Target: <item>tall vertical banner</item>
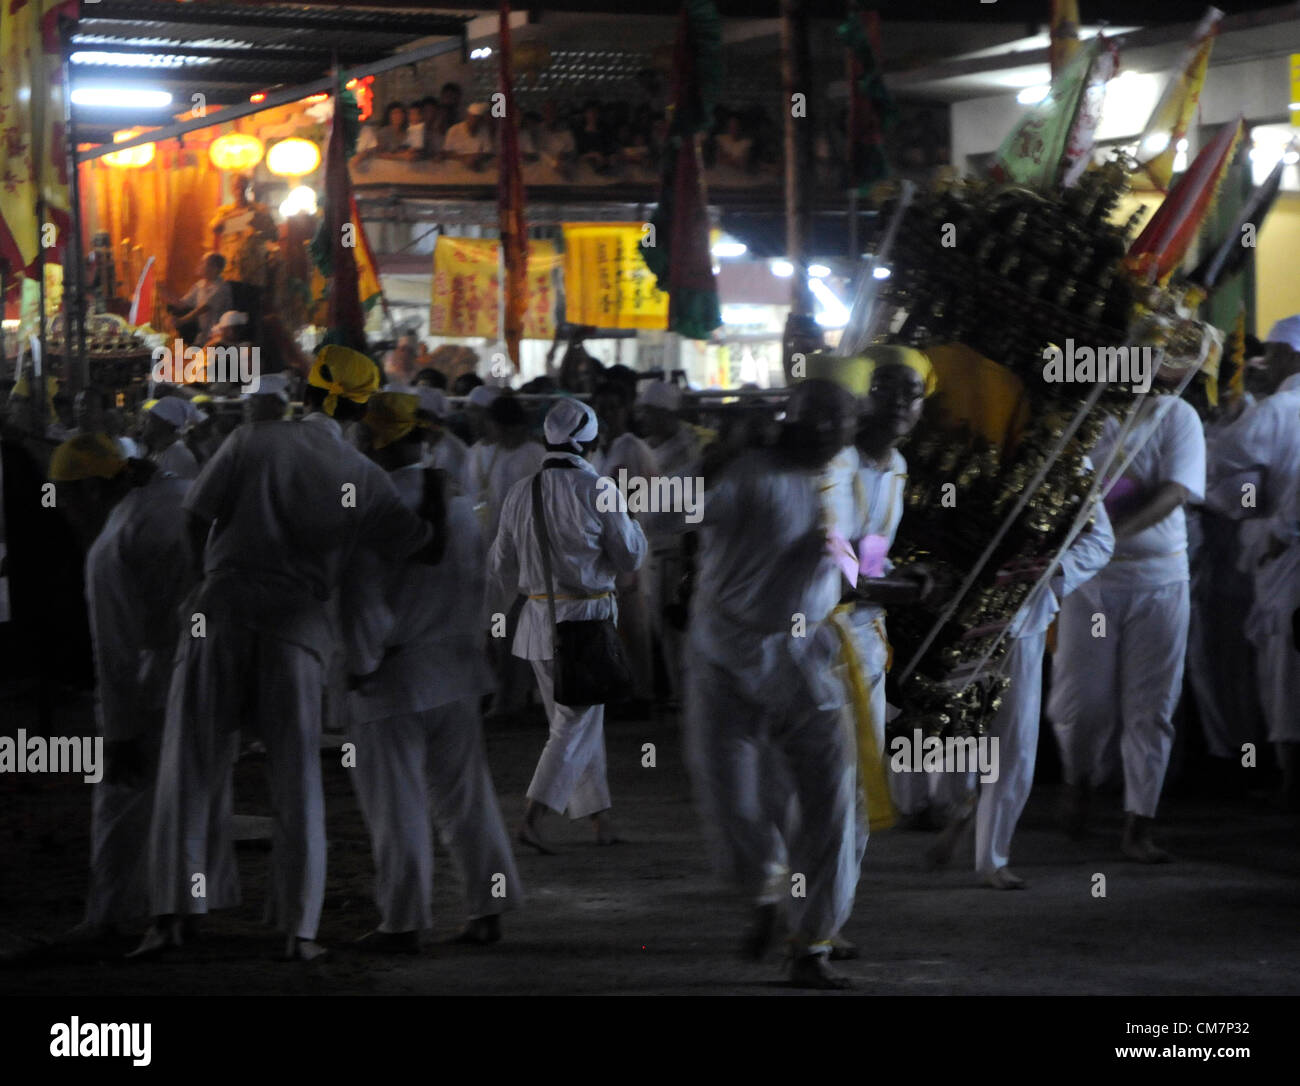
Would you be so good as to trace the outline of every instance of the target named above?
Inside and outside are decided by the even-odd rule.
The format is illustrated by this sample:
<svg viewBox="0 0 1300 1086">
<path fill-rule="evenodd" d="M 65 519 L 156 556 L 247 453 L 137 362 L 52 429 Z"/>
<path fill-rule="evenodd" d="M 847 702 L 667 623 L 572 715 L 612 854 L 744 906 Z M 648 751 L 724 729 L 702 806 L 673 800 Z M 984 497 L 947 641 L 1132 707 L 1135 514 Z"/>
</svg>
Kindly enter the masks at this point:
<svg viewBox="0 0 1300 1086">
<path fill-rule="evenodd" d="M 1051 0 L 1050 45 L 1050 69 L 1053 80 L 1063 71 L 1080 47 L 1079 29 L 1080 19 L 1078 0 Z"/>
<path fill-rule="evenodd" d="M 445 236 L 439 238 L 435 247 L 430 322 L 430 334 L 458 337 L 478 337 L 495 340 L 501 337 L 498 324 L 500 243 L 491 239 L 454 238 Z M 551 241 L 533 240 L 528 242 L 526 274 L 523 278 L 525 307 L 521 327 L 522 338 L 553 340 L 555 333 L 556 275 L 562 260 Z"/>
<path fill-rule="evenodd" d="M 645 259 L 646 249 L 641 245 L 646 229 L 641 223 L 573 223 L 564 225 L 565 254 L 564 259 L 566 320 L 570 323 L 609 329 L 663 330 L 669 328 L 670 296 L 660 288 Z"/>
<path fill-rule="evenodd" d="M 0 12 L 0 257 L 14 273 L 31 267 L 41 253 L 43 223 L 37 220 L 38 203 L 44 202 L 47 220 L 56 227 L 55 243 L 60 247 L 69 224 L 69 209 L 59 17 L 77 18 L 77 0 L 4 0 Z"/>
<path fill-rule="evenodd" d="M 510 5 L 503 0 L 499 13 L 499 72 L 501 100 L 504 112 L 499 141 L 498 211 L 504 273 L 504 323 L 503 338 L 510 360 L 518 370 L 520 340 L 524 333 L 525 313 L 527 306 L 527 269 L 528 257 L 524 208 L 525 198 L 518 133 L 518 119 L 513 98 L 512 77 L 512 42 L 509 22 Z"/>
</svg>

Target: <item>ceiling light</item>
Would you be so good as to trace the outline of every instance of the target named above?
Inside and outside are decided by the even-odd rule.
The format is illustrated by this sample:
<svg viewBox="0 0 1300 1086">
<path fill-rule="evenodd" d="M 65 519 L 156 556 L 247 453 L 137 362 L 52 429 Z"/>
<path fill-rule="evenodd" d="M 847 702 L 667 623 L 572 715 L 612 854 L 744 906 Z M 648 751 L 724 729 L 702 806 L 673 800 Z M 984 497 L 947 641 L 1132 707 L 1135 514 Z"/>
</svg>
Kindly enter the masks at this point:
<svg viewBox="0 0 1300 1086">
<path fill-rule="evenodd" d="M 168 91 L 154 90 L 98 87 L 99 88 L 83 87 L 72 90 L 72 104 L 85 107 L 158 109 L 168 107 L 173 102 L 173 95 Z"/>
<path fill-rule="evenodd" d="M 742 256 L 748 251 L 745 243 L 733 240 L 718 241 L 711 248 L 712 255 L 719 258 L 734 258 Z"/>
<path fill-rule="evenodd" d="M 873 277 L 878 280 L 882 280 L 890 278 L 892 273 L 890 268 L 881 266 L 875 268 L 873 271 Z"/>
<path fill-rule="evenodd" d="M 1022 89 L 1017 95 L 1017 102 L 1022 105 L 1035 105 L 1045 100 L 1050 93 L 1051 88 L 1049 84 L 1040 84 Z"/>
<path fill-rule="evenodd" d="M 810 264 L 807 270 L 809 276 L 817 279 L 824 278 L 830 275 L 830 268 L 822 264 Z"/>
<path fill-rule="evenodd" d="M 772 275 L 783 278 L 792 277 L 794 270 L 794 265 L 787 260 L 781 259 L 773 259 L 770 264 L 770 270 Z"/>
</svg>

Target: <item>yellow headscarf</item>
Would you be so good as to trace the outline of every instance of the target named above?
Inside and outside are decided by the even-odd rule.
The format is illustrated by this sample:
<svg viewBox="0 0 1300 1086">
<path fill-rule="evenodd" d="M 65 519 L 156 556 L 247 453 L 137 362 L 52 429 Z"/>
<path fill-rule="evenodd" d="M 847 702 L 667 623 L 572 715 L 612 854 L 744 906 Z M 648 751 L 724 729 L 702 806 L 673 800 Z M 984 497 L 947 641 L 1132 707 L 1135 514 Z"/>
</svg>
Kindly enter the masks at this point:
<svg viewBox="0 0 1300 1086">
<path fill-rule="evenodd" d="M 111 479 L 117 476 L 126 466 L 126 461 L 110 438 L 103 434 L 83 434 L 64 442 L 55 449 L 49 467 L 49 480 L 56 483 L 68 483 L 93 478 Z"/>
<path fill-rule="evenodd" d="M 321 349 L 316 357 L 308 377 L 308 383 L 313 387 L 326 389 L 329 393 L 324 402 L 325 413 L 333 417 L 340 397 L 364 405 L 379 387 L 379 369 L 369 357 L 355 350 L 339 345 L 330 345 Z M 332 378 L 325 378 L 323 371 L 327 366 Z"/>
<path fill-rule="evenodd" d="M 893 345 L 870 346 L 857 356 L 843 358 L 820 352 L 811 355 L 806 359 L 807 377 L 832 381 L 842 386 L 855 396 L 862 397 L 868 394 L 876 368 L 888 365 L 900 365 L 908 367 L 920 375 L 924 384 L 924 393 L 927 398 L 936 391 L 938 383 L 934 368 L 928 356 L 915 348 Z"/>
<path fill-rule="evenodd" d="M 364 419 L 373 436 L 373 448 L 382 449 L 404 438 L 415 428 L 429 428 L 430 422 L 416 416 L 420 406 L 419 396 L 413 394 L 380 390 L 370 397 Z"/>
<path fill-rule="evenodd" d="M 30 399 L 32 395 L 31 381 L 28 375 L 25 373 L 18 377 L 11 389 L 10 398 Z M 53 418 L 55 414 L 53 405 L 61 384 L 56 377 L 46 377 L 46 403 L 47 417 Z"/>
</svg>

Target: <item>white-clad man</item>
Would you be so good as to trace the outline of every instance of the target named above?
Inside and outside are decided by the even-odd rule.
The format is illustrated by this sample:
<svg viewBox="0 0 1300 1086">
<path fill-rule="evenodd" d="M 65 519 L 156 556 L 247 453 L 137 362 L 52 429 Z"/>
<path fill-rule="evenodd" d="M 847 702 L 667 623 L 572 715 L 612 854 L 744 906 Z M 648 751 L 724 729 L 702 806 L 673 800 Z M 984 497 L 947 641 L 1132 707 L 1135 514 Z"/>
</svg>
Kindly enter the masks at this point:
<svg viewBox="0 0 1300 1086">
<path fill-rule="evenodd" d="M 212 900 L 212 873 L 231 863 L 229 785 L 240 728 L 256 732 L 267 747 L 274 818 L 272 865 L 272 915 L 286 937 L 285 958 L 309 960 L 324 952 L 315 941 L 324 894 L 326 846 L 319 745 L 325 668 L 335 640 L 326 602 L 348 573 L 359 547 L 369 547 L 391 560 L 437 560 L 445 540 L 437 494 L 424 505 L 432 524 L 406 507 L 385 472 L 344 441 L 341 423 L 360 420 L 363 405 L 378 387 L 379 370 L 369 358 L 343 346 L 322 349 L 309 375 L 305 419 L 238 427 L 196 480 L 185 501 L 192 550 L 203 559 L 204 580 L 190 601 L 189 627 L 181 633 L 169 698 L 151 840 L 154 923 L 137 953 L 154 953 L 179 943 L 177 919 L 233 902 Z"/>
<path fill-rule="evenodd" d="M 489 555 L 489 571 L 502 592 L 519 592 L 526 597 L 513 643 L 514 655 L 532 662 L 550 725 L 549 737 L 527 791 L 528 800 L 518 840 L 546 854 L 552 851 L 539 829 L 546 810 L 592 819 L 599 844 L 618 840 L 607 817 L 611 802 L 607 778 L 604 736 L 604 705 L 566 706 L 554 699 L 554 644 L 545 574 L 534 512 L 532 479 L 518 482 L 506 498 L 499 530 Z M 556 622 L 617 619 L 615 584 L 618 574 L 635 571 L 643 562 L 648 546 L 642 528 L 614 503 L 600 500 L 600 478 L 586 458 L 599 436 L 596 412 L 578 400 L 562 399 L 550 410 L 544 423 L 548 451 L 540 475 L 546 537 L 550 544 Z"/>
<path fill-rule="evenodd" d="M 1060 748 L 1065 781 L 1064 810 L 1067 831 L 1081 833 L 1089 790 L 1108 778 L 1116 729 L 1123 769 L 1126 820 L 1121 849 L 1128 858 L 1144 863 L 1169 862 L 1169 854 L 1153 842 L 1151 830 L 1174 741 L 1173 715 L 1181 691 L 1189 617 L 1189 576 L 1185 504 L 1204 499 L 1207 455 L 1201 422 L 1192 406 L 1178 397 L 1148 393 L 1113 463 L 1109 457 L 1120 443 L 1122 422 L 1109 417 L 1091 461 L 1113 477 L 1131 451 L 1134 457 L 1106 501 L 1116 543 L 1111 563 L 1064 601 L 1060 615 L 1058 648 L 1049 711 Z M 1175 378 L 1161 369 L 1156 381 L 1167 384 Z"/>
<path fill-rule="evenodd" d="M 487 122 L 488 106 L 483 102 L 475 102 L 468 106 L 465 118 L 448 129 L 443 142 L 442 157 L 458 160 L 473 170 L 481 169 L 488 158 L 492 156 L 495 150 L 493 136 Z"/>
<path fill-rule="evenodd" d="M 592 465 L 598 474 L 619 483 L 623 480 L 642 480 L 641 486 L 653 487 L 660 472 L 657 459 L 649 445 L 630 430 L 632 399 L 624 384 L 607 380 L 595 389 L 592 403 L 599 419 L 600 433 L 597 450 L 592 454 Z M 653 697 L 653 672 L 650 618 L 644 577 L 639 571 L 620 575 L 618 582 L 619 631 L 627 648 L 634 678 L 633 698 L 640 709 Z"/>
<path fill-rule="evenodd" d="M 774 935 L 779 903 L 786 901 L 795 950 L 791 978 L 796 985 L 820 988 L 849 987 L 847 979 L 833 972 L 825 960 L 851 911 L 859 871 L 854 820 L 856 778 L 852 738 L 845 719 L 842 688 L 829 675 L 838 645 L 826 623 L 840 599 L 841 570 L 830 553 L 820 474 L 832 457 L 852 440 L 853 398 L 836 384 L 812 379 L 794 389 L 778 448 L 745 452 L 707 483 L 698 582 L 692 605 L 686 657 L 686 741 L 696 798 L 713 844 L 717 871 L 755 907 L 755 925 L 745 949 L 757 957 Z M 772 875 L 788 857 L 789 871 L 798 874 L 800 894 L 773 884 Z M 797 802 L 797 812 L 784 802 L 788 796 Z"/>
<path fill-rule="evenodd" d="M 197 459 L 181 438 L 184 430 L 204 416 L 186 399 L 173 395 L 165 395 L 161 398 L 145 402 L 141 431 L 141 440 L 148 458 L 163 471 L 184 479 L 195 479 L 200 469 Z"/>
<path fill-rule="evenodd" d="M 679 418 L 682 402 L 682 389 L 658 380 L 642 382 L 637 394 L 635 413 L 655 458 L 658 475 L 683 479 L 683 494 L 700 472 L 703 445 L 698 431 Z M 687 570 L 684 537 L 677 533 L 657 532 L 651 524 L 646 524 L 651 553 L 645 567 L 647 608 L 651 633 L 660 646 L 671 697 L 679 698 L 681 689 L 683 626 L 673 621 L 668 609 L 677 603 L 677 590 Z"/>
<path fill-rule="evenodd" d="M 143 461 L 126 462 L 105 434 L 83 434 L 58 447 L 51 460 L 49 478 L 57 487 L 58 506 L 89 545 L 85 567 L 86 595 L 96 667 L 96 719 L 104 741 L 106 766 L 92 793 L 90 882 L 83 928 L 92 935 L 149 916 L 148 839 L 172 656 L 180 628 L 180 604 L 195 581 L 185 539 L 182 501 L 190 484 Z M 220 897 L 228 891 L 215 885 L 212 892 Z"/>
<path fill-rule="evenodd" d="M 1255 648 L 1255 664 L 1261 705 L 1269 741 L 1275 744 L 1284 776 L 1283 801 L 1292 811 L 1300 807 L 1300 664 L 1294 620 L 1300 586 L 1300 540 L 1295 537 L 1300 470 L 1300 353 L 1277 341 L 1270 342 L 1269 383 L 1278 387 L 1217 436 L 1212 464 L 1213 482 L 1207 504 L 1227 517 L 1246 520 L 1242 527 L 1243 549 L 1241 567 L 1254 578 L 1254 602 L 1245 624 L 1245 634 Z"/>
<path fill-rule="evenodd" d="M 451 407 L 443 390 L 423 385 L 416 385 L 414 390 L 419 399 L 421 417 L 430 425 L 423 431 L 426 448 L 424 465 L 444 471 L 470 499 L 472 507 L 473 501 L 469 484 L 469 447 L 444 424 L 451 413 Z"/>
<path fill-rule="evenodd" d="M 285 373 L 261 375 L 255 391 L 242 393 L 244 422 L 278 421 L 285 419 L 288 415 L 290 405 L 289 378 Z"/>
<path fill-rule="evenodd" d="M 351 775 L 370 831 L 376 866 L 376 898 L 382 922 L 362 943 L 378 951 L 415 953 L 421 932 L 432 927 L 433 845 L 431 826 L 435 823 L 463 879 L 470 919 L 457 941 L 484 945 L 501 939 L 500 914 L 521 904 L 521 886 L 488 768 L 479 714 L 479 698 L 494 687 L 482 637 L 484 626 L 485 550 L 470 498 L 455 494 L 447 503 L 448 550 L 437 566 L 413 561 L 396 564 L 369 549 L 363 551 L 342 589 L 340 611 L 345 626 L 351 684 L 348 734 L 357 755 Z M 419 509 L 431 469 L 425 469 L 418 396 L 386 391 L 371 396 L 365 420 L 373 460 L 388 472 L 405 506 Z"/>
</svg>

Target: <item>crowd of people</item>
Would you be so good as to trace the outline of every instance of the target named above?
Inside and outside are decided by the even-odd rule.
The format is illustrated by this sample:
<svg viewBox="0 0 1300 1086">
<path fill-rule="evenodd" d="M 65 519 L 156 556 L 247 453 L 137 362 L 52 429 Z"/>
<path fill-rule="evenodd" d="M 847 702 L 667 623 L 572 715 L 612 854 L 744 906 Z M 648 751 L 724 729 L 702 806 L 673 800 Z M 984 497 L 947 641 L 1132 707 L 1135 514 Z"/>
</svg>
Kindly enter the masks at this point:
<svg viewBox="0 0 1300 1086">
<path fill-rule="evenodd" d="M 1149 394 L 1129 428 L 1110 418 L 1091 460 L 1104 467 L 1124 444 L 1123 478 L 1014 618 L 1002 672 L 1013 680 L 987 731 L 1001 743 L 995 780 L 952 770 L 914 773 L 888 756 L 888 611 L 943 602 L 954 585 L 921 562 L 894 566 L 889 557 L 905 508 L 905 444 L 937 382 L 929 358 L 911 347 L 875 347 L 793 386 L 781 416 L 712 431 L 687 420 L 680 387 L 593 361 L 575 341 L 557 372 L 520 395 L 414 362 L 415 343 L 399 343 L 381 365 L 345 346 L 322 348 L 302 385 L 303 418 L 291 418 L 296 378 L 268 373 L 233 417 L 179 388 L 158 388 L 129 439 L 104 394 L 84 389 L 56 447 L 27 386 L 11 394 L 5 436 L 6 511 L 11 529 L 24 482 L 19 459 L 41 458 L 60 513 L 80 539 L 107 773 L 95 787 L 86 932 L 153 918 L 135 954 L 152 957 L 189 940 L 200 917 L 240 900 L 232 836 L 232 771 L 244 732 L 265 745 L 274 813 L 271 903 L 288 959 L 315 959 L 327 868 L 320 739 L 328 711 L 346 733 L 343 753 L 373 844 L 379 924 L 362 945 L 380 953 L 415 953 L 432 923 L 433 825 L 441 831 L 463 880 L 466 943 L 491 945 L 525 897 L 483 745 L 483 717 L 512 718 L 536 700 L 548 725 L 512 844 L 554 855 L 547 815 L 588 820 L 598 844 L 619 842 L 605 760 L 606 713 L 643 717 L 655 703 L 681 708 L 686 759 L 716 868 L 750 909 L 740 947 L 758 959 L 786 938 L 793 984 L 820 989 L 851 984 L 830 962 L 859 955 L 845 935 L 872 830 L 893 820 L 941 831 L 929 859 L 947 864 L 963 846 L 980 880 L 999 890 L 1026 886 L 1009 865 L 1013 835 L 1033 782 L 1049 625 L 1058 627 L 1047 706 L 1065 773 L 1063 828 L 1082 833 L 1100 790 L 1119 771 L 1126 822 L 1119 850 L 1135 863 L 1170 862 L 1152 831 L 1170 760 L 1185 669 L 1211 754 L 1229 760 L 1265 735 L 1276 751 L 1288 811 L 1300 809 L 1300 651 L 1300 317 L 1289 320 L 1253 351 L 1247 392 L 1231 410 L 1203 414 L 1178 395 Z M 635 508 L 625 500 L 628 479 L 702 481 L 703 507 Z M 618 702 L 574 700 L 605 672 L 626 674 Z M 624 501 L 609 501 L 609 479 L 622 480 Z M 11 545 L 9 567 L 33 554 Z"/>
<path fill-rule="evenodd" d="M 669 136 L 666 112 L 646 102 L 586 100 L 562 102 L 549 97 L 521 114 L 519 130 L 521 156 L 525 162 L 540 162 L 566 175 L 581 163 L 602 174 L 617 173 L 629 166 L 660 169 Z M 456 160 L 477 171 L 487 168 L 497 155 L 497 118 L 486 102 L 463 104 L 460 85 L 447 82 L 437 97 L 429 96 L 410 103 L 395 101 L 387 104 L 371 124 L 363 128 L 354 164 L 362 169 L 371 158 L 412 162 Z M 764 108 L 756 105 L 737 109 L 718 106 L 701 147 L 705 164 L 751 173 L 779 164 L 780 132 Z"/>
</svg>

